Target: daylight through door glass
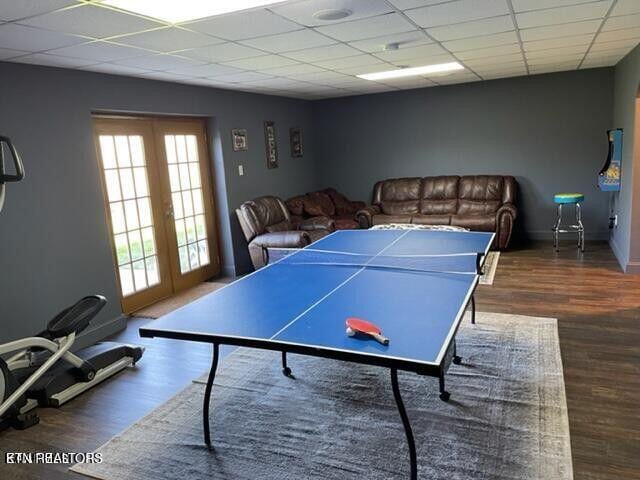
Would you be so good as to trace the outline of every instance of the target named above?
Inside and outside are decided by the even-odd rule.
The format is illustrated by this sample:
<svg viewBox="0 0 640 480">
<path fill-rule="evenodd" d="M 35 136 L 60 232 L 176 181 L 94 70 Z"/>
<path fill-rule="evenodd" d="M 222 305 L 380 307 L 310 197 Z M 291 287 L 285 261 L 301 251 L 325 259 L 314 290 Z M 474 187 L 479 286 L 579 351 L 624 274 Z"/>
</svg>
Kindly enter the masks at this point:
<svg viewBox="0 0 640 480">
<path fill-rule="evenodd" d="M 172 201 L 173 215 L 175 223 L 176 241 L 178 246 L 180 269 L 183 274 L 201 267 L 210 263 L 206 224 L 197 139 L 195 135 L 165 135 L 165 144 Z"/>
<path fill-rule="evenodd" d="M 143 138 L 138 135 L 100 135 L 99 140 L 108 200 L 122 295 L 127 296 L 158 284 L 160 280 L 155 235 Z"/>
</svg>

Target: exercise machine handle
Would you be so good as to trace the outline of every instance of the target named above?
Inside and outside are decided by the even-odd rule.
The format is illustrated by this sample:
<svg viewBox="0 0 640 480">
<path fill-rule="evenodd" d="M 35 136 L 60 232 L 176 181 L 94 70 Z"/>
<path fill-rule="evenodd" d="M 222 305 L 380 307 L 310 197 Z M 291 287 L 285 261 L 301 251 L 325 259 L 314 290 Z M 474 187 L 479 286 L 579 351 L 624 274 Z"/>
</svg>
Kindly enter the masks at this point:
<svg viewBox="0 0 640 480">
<path fill-rule="evenodd" d="M 0 183 L 15 182 L 21 181 L 24 177 L 24 169 L 22 161 L 16 149 L 10 139 L 4 136 L 0 136 Z M 5 172 L 4 155 L 4 148 L 5 143 L 8 148 L 13 161 L 15 172 L 14 174 L 8 174 Z"/>
</svg>

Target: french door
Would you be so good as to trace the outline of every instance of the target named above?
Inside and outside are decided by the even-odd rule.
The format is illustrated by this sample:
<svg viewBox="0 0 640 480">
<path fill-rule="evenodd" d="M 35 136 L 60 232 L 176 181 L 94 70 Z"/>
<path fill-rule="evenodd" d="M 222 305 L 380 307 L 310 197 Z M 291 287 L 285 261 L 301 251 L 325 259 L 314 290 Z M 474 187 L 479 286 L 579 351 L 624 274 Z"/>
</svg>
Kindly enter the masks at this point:
<svg viewBox="0 0 640 480">
<path fill-rule="evenodd" d="M 115 268 L 121 295 L 122 310 L 126 313 L 130 313 L 165 297 L 201 282 L 219 273 L 220 266 L 209 160 L 204 122 L 196 119 L 118 118 L 101 116 L 94 118 L 94 125 L 97 154 L 102 175 L 106 210 Z"/>
</svg>

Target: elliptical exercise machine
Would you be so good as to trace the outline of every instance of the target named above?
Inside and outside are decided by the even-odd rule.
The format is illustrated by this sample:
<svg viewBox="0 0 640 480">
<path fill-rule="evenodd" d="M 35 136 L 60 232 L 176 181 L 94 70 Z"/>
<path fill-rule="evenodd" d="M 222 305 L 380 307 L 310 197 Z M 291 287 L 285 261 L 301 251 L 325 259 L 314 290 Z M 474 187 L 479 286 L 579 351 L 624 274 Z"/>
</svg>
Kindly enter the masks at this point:
<svg viewBox="0 0 640 480">
<path fill-rule="evenodd" d="M 127 367 L 132 366 L 143 356 L 143 347 L 106 342 L 102 342 L 72 353 L 71 349 L 78 335 L 89 326 L 91 321 L 108 302 L 102 295 L 92 295 L 84 298 L 62 311 L 48 322 L 46 329 L 35 336 L 21 339 L 0 345 L 0 431 L 10 426 L 20 430 L 39 423 L 36 407 L 58 407 Z M 18 153 L 7 137 L 0 137 L 0 211 L 5 199 L 5 182 L 16 182 L 24 178 L 24 170 Z M 15 172 L 12 176 L 5 173 L 3 150 L 5 144 L 14 160 Z"/>
</svg>

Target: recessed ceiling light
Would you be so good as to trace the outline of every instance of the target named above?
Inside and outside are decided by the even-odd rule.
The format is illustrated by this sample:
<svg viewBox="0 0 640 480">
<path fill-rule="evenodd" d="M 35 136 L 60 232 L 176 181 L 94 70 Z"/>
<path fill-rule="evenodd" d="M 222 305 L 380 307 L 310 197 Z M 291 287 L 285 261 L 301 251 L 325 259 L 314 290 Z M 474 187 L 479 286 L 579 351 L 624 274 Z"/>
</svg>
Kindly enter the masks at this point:
<svg viewBox="0 0 640 480">
<path fill-rule="evenodd" d="M 325 9 L 314 13 L 313 16 L 315 19 L 325 21 L 334 21 L 342 19 L 352 15 L 353 11 L 346 9 Z"/>
<path fill-rule="evenodd" d="M 408 77 L 413 76 L 433 74 L 437 73 L 450 72 L 465 69 L 462 65 L 457 62 L 450 62 L 452 63 L 437 64 L 417 67 L 396 69 L 396 70 L 385 71 L 359 75 L 356 76 L 363 79 L 374 81 L 386 79 Z"/>
<path fill-rule="evenodd" d="M 171 23 L 179 23 L 258 7 L 262 7 L 283 2 L 287 0 L 181 0 L 177 1 L 165 0 L 104 0 L 100 3 Z"/>
</svg>

